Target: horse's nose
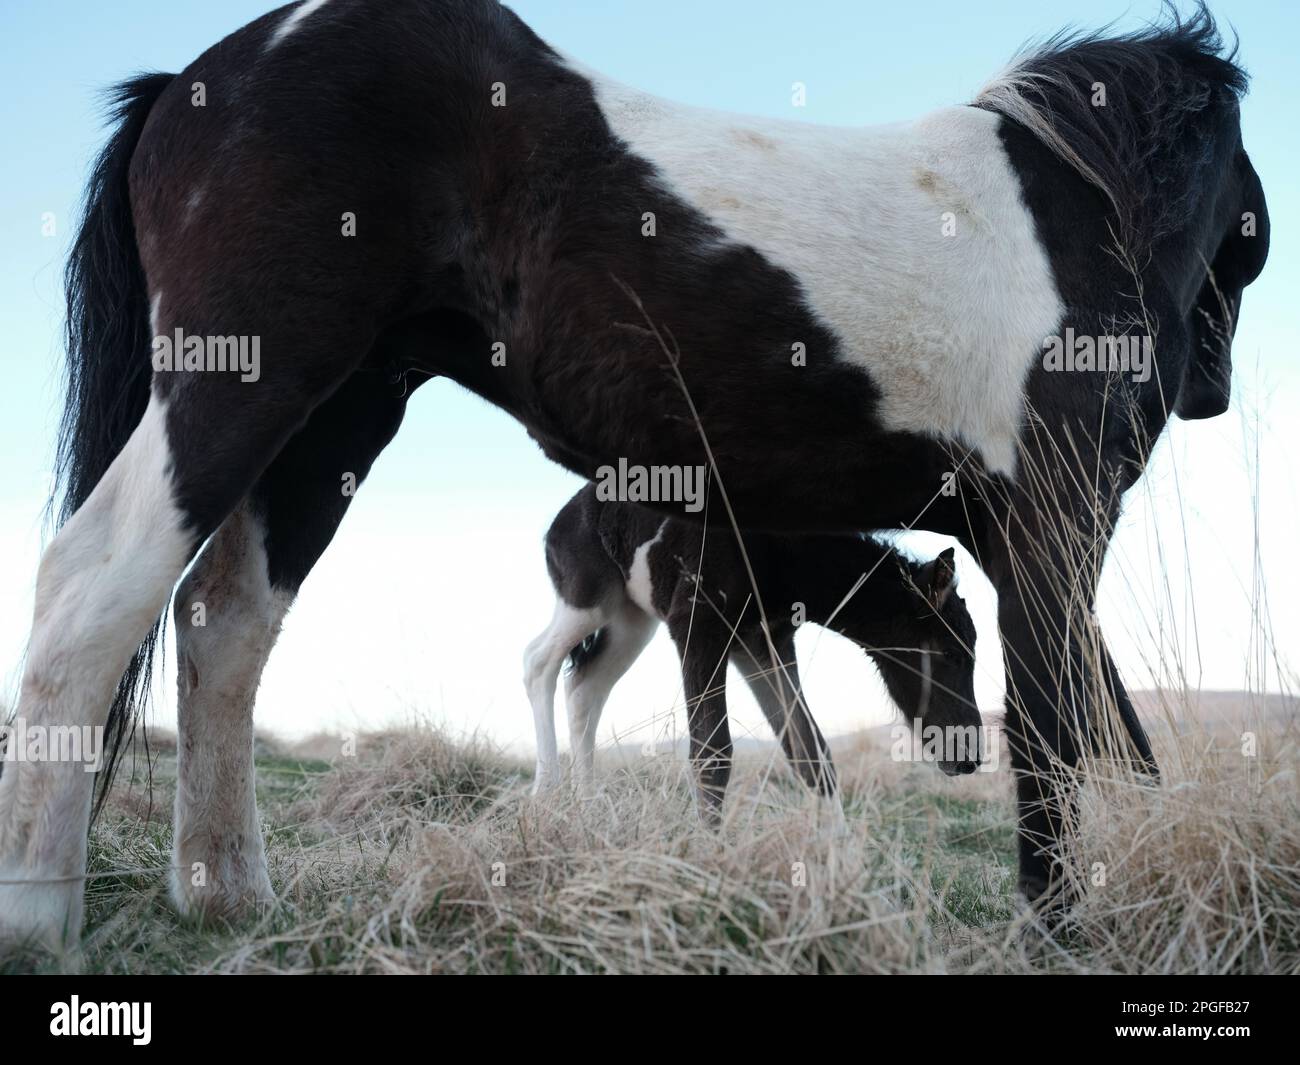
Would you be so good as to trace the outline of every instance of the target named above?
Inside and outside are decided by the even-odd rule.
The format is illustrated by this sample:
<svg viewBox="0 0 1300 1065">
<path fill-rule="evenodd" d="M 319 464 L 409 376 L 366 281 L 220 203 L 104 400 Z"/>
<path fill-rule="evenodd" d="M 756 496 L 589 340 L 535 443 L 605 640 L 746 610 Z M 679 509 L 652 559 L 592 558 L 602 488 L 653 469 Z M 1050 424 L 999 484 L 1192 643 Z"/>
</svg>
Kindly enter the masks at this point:
<svg viewBox="0 0 1300 1065">
<path fill-rule="evenodd" d="M 957 763 L 957 773 L 960 775 L 966 775 L 975 773 L 978 768 L 978 762 L 970 760 L 967 760 Z"/>
</svg>

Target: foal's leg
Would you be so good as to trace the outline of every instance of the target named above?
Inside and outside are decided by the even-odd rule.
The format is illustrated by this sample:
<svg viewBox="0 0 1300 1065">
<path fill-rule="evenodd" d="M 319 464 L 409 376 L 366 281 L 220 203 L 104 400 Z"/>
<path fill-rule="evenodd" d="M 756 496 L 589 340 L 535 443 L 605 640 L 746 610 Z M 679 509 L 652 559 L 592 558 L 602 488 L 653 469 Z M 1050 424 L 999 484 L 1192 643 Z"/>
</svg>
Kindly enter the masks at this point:
<svg viewBox="0 0 1300 1065">
<path fill-rule="evenodd" d="M 555 686 L 563 663 L 571 650 L 611 620 L 611 613 L 601 606 L 586 608 L 573 607 L 557 597 L 553 619 L 546 629 L 527 646 L 524 657 L 524 682 L 533 712 L 537 747 L 537 760 L 533 790 L 535 794 L 548 790 L 559 782 L 560 774 L 554 719 Z"/>
<path fill-rule="evenodd" d="M 175 608 L 178 661 L 178 779 L 171 892 L 179 911 L 234 918 L 249 906 L 273 900 L 256 805 L 253 753 L 253 713 L 256 690 L 282 621 L 304 579 L 331 540 L 353 496 L 343 490 L 345 474 L 360 482 L 399 426 L 406 402 L 379 373 L 356 374 L 314 413 L 305 428 L 292 438 L 256 485 L 248 500 L 225 520 L 179 588 Z"/>
<path fill-rule="evenodd" d="M 570 675 L 566 681 L 566 701 L 568 712 L 575 788 L 582 794 L 589 789 L 592 780 L 596 729 L 604 706 L 614 686 L 633 664 L 651 640 L 659 622 L 655 619 L 629 602 L 603 627 L 601 647 L 595 659 Z"/>
<path fill-rule="evenodd" d="M 732 749 L 726 700 L 727 667 L 731 634 L 726 624 L 715 624 L 704 618 L 704 610 L 696 612 L 693 629 L 688 611 L 673 614 L 668 623 L 681 660 L 690 739 L 690 757 L 697 777 L 697 799 L 701 816 L 706 823 L 716 826 L 720 821 L 721 809 L 732 767 Z"/>
<path fill-rule="evenodd" d="M 793 767 L 807 786 L 824 796 L 834 796 L 837 786 L 835 772 L 827 744 L 808 708 L 801 692 L 793 633 L 773 636 L 777 656 L 774 660 L 765 640 L 759 645 L 752 641 L 745 647 L 732 648 L 732 661 L 742 674 Z"/>
</svg>

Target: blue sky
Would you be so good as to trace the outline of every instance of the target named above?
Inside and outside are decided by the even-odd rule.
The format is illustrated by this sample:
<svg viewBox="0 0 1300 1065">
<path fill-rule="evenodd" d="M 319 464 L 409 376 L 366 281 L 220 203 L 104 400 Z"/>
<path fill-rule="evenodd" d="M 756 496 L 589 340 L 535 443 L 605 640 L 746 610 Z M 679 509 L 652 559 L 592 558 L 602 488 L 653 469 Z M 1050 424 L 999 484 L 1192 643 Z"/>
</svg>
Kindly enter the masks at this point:
<svg viewBox="0 0 1300 1065">
<path fill-rule="evenodd" d="M 309 581 L 269 670 L 258 717 L 283 732 L 420 714 L 524 746 L 532 726 L 518 678 L 523 645 L 548 620 L 550 595 L 539 548 L 544 528 L 578 483 L 545 459 L 514 422 L 443 381 L 420 390 L 399 440 L 380 461 L 330 553 Z M 1295 604 L 1300 582 L 1289 563 L 1300 509 L 1295 487 L 1298 305 L 1296 104 L 1300 103 L 1300 16 L 1290 0 L 1222 0 L 1213 11 L 1238 31 L 1254 84 L 1243 110 L 1244 140 L 1268 192 L 1275 237 L 1264 278 L 1249 290 L 1235 352 L 1237 407 L 1213 423 L 1176 425 L 1146 484 L 1134 494 L 1103 589 L 1101 612 L 1122 667 L 1135 684 L 1145 684 L 1159 644 L 1206 688 L 1239 688 L 1261 675 L 1272 688 L 1280 684 L 1255 607 L 1266 607 L 1271 638 L 1284 649 L 1300 643 Z M 0 450 L 0 681 L 12 692 L 26 636 L 59 393 L 62 264 L 89 162 L 103 141 L 96 92 L 138 69 L 179 70 L 218 38 L 271 8 L 244 0 L 82 0 L 5 0 L 0 19 Z M 730 110 L 840 125 L 894 121 L 969 99 L 1023 41 L 1069 24 L 1130 23 L 1155 11 L 1155 3 L 935 0 L 923 6 L 835 0 L 525 0 L 513 6 L 544 38 L 593 67 L 664 97 Z M 836 732 L 878 717 L 884 702 L 866 664 L 835 639 L 803 635 L 813 710 Z M 604 733 L 638 737 L 637 728 L 681 729 L 673 656 L 661 638 L 611 703 Z M 988 629 L 989 593 L 964 569 L 963 582 L 982 621 L 981 689 L 986 705 L 996 704 L 1000 669 Z M 792 113 L 789 87 L 807 84 L 807 108 Z M 55 235 L 41 233 L 47 211 L 55 217 Z"/>
</svg>

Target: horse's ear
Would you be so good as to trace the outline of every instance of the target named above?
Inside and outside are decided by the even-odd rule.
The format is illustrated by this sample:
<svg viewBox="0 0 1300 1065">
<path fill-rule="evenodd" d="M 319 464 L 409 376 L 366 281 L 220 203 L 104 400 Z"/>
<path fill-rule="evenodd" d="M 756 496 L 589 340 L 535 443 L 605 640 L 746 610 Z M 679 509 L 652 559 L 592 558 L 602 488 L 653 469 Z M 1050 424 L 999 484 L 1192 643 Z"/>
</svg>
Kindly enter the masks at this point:
<svg viewBox="0 0 1300 1065">
<path fill-rule="evenodd" d="M 956 581 L 955 552 L 951 547 L 944 551 L 935 559 L 926 565 L 923 572 L 923 588 L 932 607 L 937 611 L 941 611 L 952 594 Z"/>
</svg>

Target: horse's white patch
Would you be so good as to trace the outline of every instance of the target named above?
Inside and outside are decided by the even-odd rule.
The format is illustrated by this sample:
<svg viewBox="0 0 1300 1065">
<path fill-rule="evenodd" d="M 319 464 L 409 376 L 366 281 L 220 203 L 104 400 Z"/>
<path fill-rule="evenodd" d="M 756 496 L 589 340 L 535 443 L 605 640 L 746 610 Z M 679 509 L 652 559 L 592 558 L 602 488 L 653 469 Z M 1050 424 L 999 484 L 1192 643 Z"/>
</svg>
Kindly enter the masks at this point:
<svg viewBox="0 0 1300 1065">
<path fill-rule="evenodd" d="M 152 396 L 143 418 L 84 505 L 67 522 L 44 553 L 38 575 L 33 627 L 17 713 L 29 725 L 103 726 L 114 690 L 131 656 L 162 609 L 189 556 L 192 540 L 173 497 L 164 401 Z M 88 822 L 93 778 L 80 765 L 57 761 L 10 763 L 0 775 L 0 941 L 33 934 L 54 947 L 77 939 L 80 930 Z"/>
<path fill-rule="evenodd" d="M 160 311 L 163 294 L 161 290 L 155 293 L 151 302 L 150 313 L 150 327 L 151 335 L 155 337 L 160 335 L 159 323 L 160 319 Z"/>
<path fill-rule="evenodd" d="M 210 916 L 234 915 L 253 902 L 273 899 L 257 812 L 253 755 L 253 709 L 262 672 L 293 597 L 270 586 L 263 524 L 242 506 L 227 517 L 183 582 L 176 606 L 179 735 L 172 878 L 172 895 L 182 913 L 204 912 Z"/>
<path fill-rule="evenodd" d="M 661 539 L 668 523 L 666 518 L 659 526 L 654 537 L 636 548 L 625 585 L 628 597 L 643 611 L 652 617 L 664 620 L 654 606 L 653 579 L 648 557 L 650 551 Z"/>
<path fill-rule="evenodd" d="M 275 30 L 268 42 L 267 49 L 273 48 L 297 29 L 306 18 L 323 7 L 330 0 L 307 0 L 303 4 L 290 13 L 282 23 Z"/>
<path fill-rule="evenodd" d="M 810 308 L 838 338 L 843 359 L 866 369 L 884 396 L 879 413 L 887 429 L 928 435 L 974 448 L 993 471 L 1013 473 L 1022 418 L 1024 382 L 1047 337 L 1057 330 L 1063 311 L 1047 257 L 997 134 L 999 116 L 970 106 L 940 110 L 913 122 L 876 127 L 842 128 L 741 116 L 671 103 L 616 83 L 575 63 L 574 68 L 593 83 L 601 109 L 614 132 L 657 169 L 668 190 L 695 206 L 732 240 L 751 246 L 798 279 Z"/>
</svg>

